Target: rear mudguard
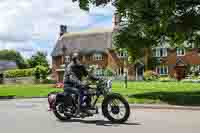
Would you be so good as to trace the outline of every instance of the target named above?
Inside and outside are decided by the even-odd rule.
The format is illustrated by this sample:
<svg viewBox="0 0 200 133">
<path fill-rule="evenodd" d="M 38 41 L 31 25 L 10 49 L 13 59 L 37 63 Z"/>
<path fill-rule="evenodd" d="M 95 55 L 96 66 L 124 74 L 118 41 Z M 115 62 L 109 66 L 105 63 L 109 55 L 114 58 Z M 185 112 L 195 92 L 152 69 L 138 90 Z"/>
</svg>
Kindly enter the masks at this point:
<svg viewBox="0 0 200 133">
<path fill-rule="evenodd" d="M 48 94 L 48 99 L 49 109 L 47 110 L 51 111 L 55 109 L 54 104 L 55 106 L 56 99 L 58 92 L 52 92 Z"/>
<path fill-rule="evenodd" d="M 66 106 L 70 106 L 76 103 L 73 102 L 75 102 L 72 97 L 71 94 L 78 94 L 77 90 L 76 92 L 77 89 L 72 88 L 67 92 L 69 93 L 61 92 L 58 93 L 54 94 L 56 93 L 51 94 L 48 96 L 49 106 L 51 110 L 55 110 L 56 109 L 56 105 L 55 104 L 60 102 L 65 104 Z"/>
</svg>

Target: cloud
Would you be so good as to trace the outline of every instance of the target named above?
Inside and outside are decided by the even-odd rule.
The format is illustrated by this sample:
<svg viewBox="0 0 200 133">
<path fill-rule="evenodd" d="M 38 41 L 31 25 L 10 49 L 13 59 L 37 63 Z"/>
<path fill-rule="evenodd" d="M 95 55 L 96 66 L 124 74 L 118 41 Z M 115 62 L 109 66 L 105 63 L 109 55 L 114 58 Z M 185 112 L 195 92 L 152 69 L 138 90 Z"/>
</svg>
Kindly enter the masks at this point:
<svg viewBox="0 0 200 133">
<path fill-rule="evenodd" d="M 55 32 L 58 32 L 58 28 L 60 24 L 66 24 L 70 26 L 75 27 L 87 26 L 91 21 L 89 16 L 87 12 L 80 10 L 76 3 L 68 2 L 67 1 L 67 0 L 31 0 L 9 0 L 1 2 L 0 3 L 0 7 L 1 11 L 0 14 L 1 18 L 0 29 L 0 39 L 2 40 L 15 41 L 26 41 L 32 39 L 39 39 L 44 40 L 42 39 L 48 38 L 50 39 L 51 37 L 55 38 Z"/>
<path fill-rule="evenodd" d="M 114 8 L 111 4 L 109 4 L 105 6 L 94 7 L 96 6 L 91 6 L 90 10 L 90 14 L 93 15 L 100 15 L 103 16 L 101 15 L 108 16 L 112 16 L 116 9 L 115 10 L 115 6 Z"/>
<path fill-rule="evenodd" d="M 0 49 L 15 49 L 22 52 L 24 55 L 29 56 L 38 50 L 43 50 L 49 53 L 52 51 L 55 42 L 58 37 L 59 29 L 60 24 L 65 24 L 69 27 L 69 31 L 74 31 L 81 30 L 89 28 L 104 27 L 111 27 L 112 16 L 115 9 L 110 5 L 103 7 L 97 7 L 91 6 L 90 12 L 84 11 L 79 8 L 78 3 L 70 2 L 73 0 L 1 0 L 0 3 L 0 45 Z"/>
</svg>

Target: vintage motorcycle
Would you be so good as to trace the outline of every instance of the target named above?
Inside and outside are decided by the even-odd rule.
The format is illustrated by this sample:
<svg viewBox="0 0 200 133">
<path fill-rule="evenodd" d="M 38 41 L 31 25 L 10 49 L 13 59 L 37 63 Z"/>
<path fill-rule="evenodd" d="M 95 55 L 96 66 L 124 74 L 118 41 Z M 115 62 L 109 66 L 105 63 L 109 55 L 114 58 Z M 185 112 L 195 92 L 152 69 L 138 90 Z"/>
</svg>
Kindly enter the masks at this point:
<svg viewBox="0 0 200 133">
<path fill-rule="evenodd" d="M 121 95 L 117 93 L 112 93 L 111 88 L 112 90 L 112 80 L 100 79 L 96 84 L 95 86 L 89 86 L 85 91 L 83 94 L 83 103 L 78 102 L 80 101 L 80 100 L 76 91 L 76 89 L 71 88 L 71 92 L 66 94 L 65 92 L 55 93 L 50 93 L 48 96 L 49 105 L 51 110 L 54 114 L 59 120 L 68 120 L 72 118 L 83 118 L 92 116 L 99 113 L 99 108 L 101 108 L 102 112 L 103 115 L 109 120 L 114 123 L 123 123 L 127 121 L 129 117 L 130 113 L 130 107 L 126 99 Z M 102 101 L 101 106 L 97 106 L 98 101 L 100 97 L 103 97 Z M 92 99 L 89 101 L 91 107 L 87 109 L 87 105 L 88 99 Z"/>
</svg>

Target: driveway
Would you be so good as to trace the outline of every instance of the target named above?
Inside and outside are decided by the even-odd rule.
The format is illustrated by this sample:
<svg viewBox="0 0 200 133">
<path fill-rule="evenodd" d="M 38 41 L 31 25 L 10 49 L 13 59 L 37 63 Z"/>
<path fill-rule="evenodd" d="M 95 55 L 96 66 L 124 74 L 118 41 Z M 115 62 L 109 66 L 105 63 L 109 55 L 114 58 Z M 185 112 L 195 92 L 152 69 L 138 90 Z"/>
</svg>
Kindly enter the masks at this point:
<svg viewBox="0 0 200 133">
<path fill-rule="evenodd" d="M 1 133 L 91 133 L 89 132 L 98 133 L 108 132 L 111 133 L 126 133 L 130 132 L 139 133 L 188 133 L 200 133 L 200 116 L 199 118 L 200 111 L 178 110 L 169 110 L 147 109 L 132 109 L 132 114 L 128 122 L 124 124 L 118 124 L 114 125 L 109 122 L 100 115 L 88 119 L 78 120 L 80 119 L 75 119 L 68 122 L 61 122 L 56 119 L 52 113 L 47 111 L 47 107 L 48 107 L 46 99 L 25 99 L 21 100 L 0 101 L 0 129 Z"/>
</svg>

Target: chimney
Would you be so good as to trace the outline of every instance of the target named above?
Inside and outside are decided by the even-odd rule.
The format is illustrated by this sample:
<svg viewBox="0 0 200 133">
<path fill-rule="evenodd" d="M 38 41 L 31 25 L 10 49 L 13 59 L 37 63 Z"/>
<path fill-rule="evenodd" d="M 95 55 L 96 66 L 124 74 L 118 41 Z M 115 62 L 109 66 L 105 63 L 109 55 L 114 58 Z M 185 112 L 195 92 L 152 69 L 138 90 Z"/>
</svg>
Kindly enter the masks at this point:
<svg viewBox="0 0 200 133">
<path fill-rule="evenodd" d="M 119 13 L 114 13 L 113 20 L 112 18 L 113 24 L 113 29 L 115 29 L 119 28 L 120 23 L 120 19 L 121 20 L 119 15 L 117 14 Z"/>
<path fill-rule="evenodd" d="M 67 33 L 67 26 L 65 25 L 60 25 L 60 36 L 61 36 L 66 33 Z"/>
</svg>

